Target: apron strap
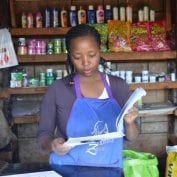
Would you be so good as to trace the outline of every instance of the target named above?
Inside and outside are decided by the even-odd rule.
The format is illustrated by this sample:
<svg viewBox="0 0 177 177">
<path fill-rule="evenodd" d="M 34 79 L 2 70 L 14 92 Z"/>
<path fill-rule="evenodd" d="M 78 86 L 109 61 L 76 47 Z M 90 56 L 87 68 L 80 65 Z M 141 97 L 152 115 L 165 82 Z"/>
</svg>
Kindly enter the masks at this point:
<svg viewBox="0 0 177 177">
<path fill-rule="evenodd" d="M 80 86 L 78 75 L 76 74 L 74 77 L 74 84 L 77 98 L 82 98 Z M 108 86 L 108 82 L 107 82 L 105 77 L 103 73 L 99 72 L 105 88 L 106 88 L 106 90 L 108 94 L 109 98 L 113 98 L 111 90 L 109 84 Z"/>
</svg>

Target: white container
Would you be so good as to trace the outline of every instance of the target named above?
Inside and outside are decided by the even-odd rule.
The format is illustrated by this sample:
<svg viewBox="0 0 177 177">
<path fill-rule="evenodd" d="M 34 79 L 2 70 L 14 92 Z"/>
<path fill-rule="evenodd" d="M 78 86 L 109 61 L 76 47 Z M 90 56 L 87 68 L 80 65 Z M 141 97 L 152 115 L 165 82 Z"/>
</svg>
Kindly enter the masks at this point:
<svg viewBox="0 0 177 177">
<path fill-rule="evenodd" d="M 175 73 L 171 73 L 171 81 L 176 81 L 176 74 Z"/>
<path fill-rule="evenodd" d="M 123 70 L 121 70 L 119 74 L 119 78 L 120 77 L 125 80 L 125 71 Z"/>
<path fill-rule="evenodd" d="M 150 75 L 149 80 L 150 83 L 155 83 L 156 81 L 156 76 L 154 75 Z"/>
<path fill-rule="evenodd" d="M 116 6 L 114 6 L 112 10 L 113 12 L 113 20 L 118 20 L 118 7 Z"/>
<path fill-rule="evenodd" d="M 129 4 L 126 8 L 126 18 L 128 22 L 132 22 L 133 20 L 133 10 L 131 6 Z"/>
<path fill-rule="evenodd" d="M 135 78 L 135 83 L 141 83 L 141 76 L 135 76 L 135 77 L 134 80 Z"/>
<path fill-rule="evenodd" d="M 155 10 L 151 9 L 150 12 L 150 21 L 153 21 L 154 23 L 155 19 Z"/>
<path fill-rule="evenodd" d="M 149 8 L 146 4 L 143 8 L 144 14 L 144 21 L 149 21 Z"/>
<path fill-rule="evenodd" d="M 122 6 L 120 8 L 120 21 L 125 21 L 126 20 L 125 17 L 126 17 L 125 12 L 125 8 L 126 7 Z"/>
<path fill-rule="evenodd" d="M 138 12 L 138 20 L 139 22 L 143 22 L 144 20 L 144 11 L 141 9 L 139 9 Z"/>
</svg>

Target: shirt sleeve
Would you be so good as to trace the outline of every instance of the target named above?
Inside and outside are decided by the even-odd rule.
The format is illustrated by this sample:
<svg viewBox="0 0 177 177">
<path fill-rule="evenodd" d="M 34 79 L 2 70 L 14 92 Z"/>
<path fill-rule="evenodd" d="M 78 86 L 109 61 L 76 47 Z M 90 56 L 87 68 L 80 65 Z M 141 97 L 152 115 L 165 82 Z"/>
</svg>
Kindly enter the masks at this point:
<svg viewBox="0 0 177 177">
<path fill-rule="evenodd" d="M 55 101 L 56 103 L 55 88 L 53 84 L 51 87 L 49 87 L 46 93 L 43 98 L 41 105 L 40 115 L 39 126 L 37 138 L 39 144 L 41 147 L 43 143 L 48 139 L 52 139 L 54 138 L 54 134 L 56 126 L 56 106 Z"/>
</svg>

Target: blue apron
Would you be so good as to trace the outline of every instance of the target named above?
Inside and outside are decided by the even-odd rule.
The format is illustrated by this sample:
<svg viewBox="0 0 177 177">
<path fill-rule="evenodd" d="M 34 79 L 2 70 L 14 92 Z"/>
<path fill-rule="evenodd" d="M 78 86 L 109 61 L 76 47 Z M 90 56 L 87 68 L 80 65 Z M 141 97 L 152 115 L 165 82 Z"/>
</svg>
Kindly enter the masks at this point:
<svg viewBox="0 0 177 177">
<path fill-rule="evenodd" d="M 108 99 L 102 99 L 82 97 L 80 87 L 78 75 L 75 75 L 74 80 L 77 99 L 75 101 L 71 110 L 70 116 L 67 125 L 66 132 L 68 138 L 73 137 L 90 136 L 108 133 L 117 131 L 116 124 L 116 119 L 121 109 L 120 107 L 112 95 L 111 90 L 103 74 L 100 73 L 102 79 L 105 87 L 108 94 Z M 111 140 L 107 140 L 100 142 L 93 142 L 89 144 L 86 144 L 74 147 L 72 150 L 65 155 L 59 155 L 53 152 L 51 153 L 49 163 L 52 165 L 74 165 L 93 166 L 114 167 L 118 167 L 122 168 L 122 156 L 123 142 L 123 138 L 119 138 Z"/>
</svg>

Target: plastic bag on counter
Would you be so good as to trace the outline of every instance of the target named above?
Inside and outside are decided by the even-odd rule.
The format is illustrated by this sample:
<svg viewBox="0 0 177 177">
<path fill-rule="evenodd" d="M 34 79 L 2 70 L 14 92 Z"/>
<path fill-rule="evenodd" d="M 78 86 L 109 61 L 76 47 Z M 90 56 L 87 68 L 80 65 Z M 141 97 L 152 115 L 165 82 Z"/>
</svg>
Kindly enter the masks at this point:
<svg viewBox="0 0 177 177">
<path fill-rule="evenodd" d="M 4 68 L 13 66 L 18 65 L 18 62 L 16 54 L 14 48 L 12 41 L 11 36 L 9 32 L 5 27 L 4 29 L 0 29 L 0 68 Z"/>
<path fill-rule="evenodd" d="M 168 156 L 167 154 L 166 169 L 165 177 L 176 177 L 177 175 L 177 145 L 173 146 L 167 146 L 166 149 Z"/>
<path fill-rule="evenodd" d="M 157 165 L 158 165 L 158 161 L 156 156 L 150 153 L 144 152 L 138 152 L 131 150 L 123 150 L 123 157 L 124 173 L 125 177 L 159 177 L 159 171 Z"/>
</svg>

